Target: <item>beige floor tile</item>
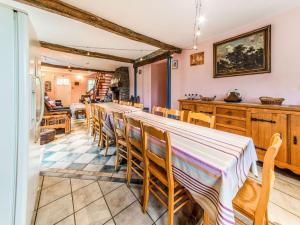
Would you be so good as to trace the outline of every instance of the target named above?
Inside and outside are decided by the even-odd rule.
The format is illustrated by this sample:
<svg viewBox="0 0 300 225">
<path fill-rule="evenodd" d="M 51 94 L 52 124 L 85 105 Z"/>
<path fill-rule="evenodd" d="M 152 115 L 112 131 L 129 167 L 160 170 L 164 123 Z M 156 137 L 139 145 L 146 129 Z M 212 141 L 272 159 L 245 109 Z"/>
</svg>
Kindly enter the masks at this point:
<svg viewBox="0 0 300 225">
<path fill-rule="evenodd" d="M 124 183 L 115 182 L 103 181 L 99 181 L 100 186 L 103 193 L 105 195 L 110 192 L 114 190 L 124 184 Z"/>
<path fill-rule="evenodd" d="M 110 220 L 106 223 L 104 224 L 107 225 L 115 225 L 114 221 L 113 220 L 112 218 L 111 220 Z"/>
<path fill-rule="evenodd" d="M 127 187 L 124 183 L 123 185 L 105 196 L 105 198 L 113 216 L 114 216 L 122 210 L 128 206 L 136 200 L 135 196 L 132 193 Z"/>
<path fill-rule="evenodd" d="M 65 180 L 42 190 L 40 200 L 39 207 L 43 206 L 53 201 L 70 193 L 71 191 L 70 183 L 69 179 L 65 179 Z"/>
<path fill-rule="evenodd" d="M 278 225 L 300 225 L 300 218 L 290 213 L 284 209 L 272 203 L 269 203 L 269 219 L 273 224 Z"/>
<path fill-rule="evenodd" d="M 142 185 L 134 184 L 130 184 L 130 188 L 138 200 L 141 202 L 142 201 L 141 197 L 142 199 Z"/>
<path fill-rule="evenodd" d="M 55 201 L 39 209 L 37 213 L 37 216 L 35 225 L 52 225 L 55 223 L 72 214 L 73 212 L 72 198 L 71 195 L 68 195 Z"/>
<path fill-rule="evenodd" d="M 173 224 L 175 225 L 186 224 L 190 224 L 186 222 L 189 220 L 187 219 L 189 218 L 185 216 L 182 212 L 183 211 L 178 211 L 176 214 L 175 212 Z M 164 215 L 155 222 L 155 225 L 167 225 L 168 223 L 168 214 L 167 211 Z"/>
<path fill-rule="evenodd" d="M 75 215 L 72 215 L 64 219 L 55 225 L 75 225 L 74 216 Z"/>
<path fill-rule="evenodd" d="M 116 223 L 116 225 L 149 225 L 153 224 L 153 222 L 147 213 L 144 214 L 142 211 L 142 208 L 138 201 L 137 201 L 131 205 L 115 217 L 114 219 Z"/>
<path fill-rule="evenodd" d="M 299 217 L 300 217 L 300 200 L 294 198 L 290 196 L 275 189 L 273 189 L 271 193 L 271 196 L 270 201 L 275 204 L 292 213 Z"/>
<path fill-rule="evenodd" d="M 150 193 L 148 205 L 147 211 L 152 219 L 155 221 L 167 211 L 167 209 Z"/>
<path fill-rule="evenodd" d="M 100 198 L 100 199 L 96 201 L 84 208 L 75 213 L 76 224 L 79 225 L 101 225 L 105 223 L 112 218 L 111 217 L 111 216 L 108 208 L 103 198 Z"/>
<path fill-rule="evenodd" d="M 84 169 L 85 171 L 89 171 L 98 172 L 102 169 L 103 165 L 98 165 L 88 164 Z"/>
<path fill-rule="evenodd" d="M 73 192 L 74 210 L 77 211 L 82 208 L 86 206 L 88 204 L 94 201 L 102 196 L 102 193 L 97 182 L 93 182 L 95 183 L 90 184 L 87 186 L 77 190 L 78 191 Z"/>
<path fill-rule="evenodd" d="M 46 188 L 50 186 L 58 183 L 64 180 L 66 180 L 66 178 L 54 177 L 52 177 L 44 176 L 43 187 L 44 188 Z"/>
<path fill-rule="evenodd" d="M 76 179 L 75 179 L 71 179 L 72 190 L 73 192 L 80 188 L 81 188 L 90 184 L 94 182 L 93 180 Z"/>
</svg>

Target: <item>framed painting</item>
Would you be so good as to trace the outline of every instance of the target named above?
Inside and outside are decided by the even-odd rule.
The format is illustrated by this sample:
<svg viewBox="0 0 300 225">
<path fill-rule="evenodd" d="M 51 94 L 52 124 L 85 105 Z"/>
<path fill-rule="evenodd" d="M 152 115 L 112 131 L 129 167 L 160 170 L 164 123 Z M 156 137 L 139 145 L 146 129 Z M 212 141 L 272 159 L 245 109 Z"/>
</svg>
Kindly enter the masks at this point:
<svg viewBox="0 0 300 225">
<path fill-rule="evenodd" d="M 248 75 L 253 74 L 271 73 L 271 25 L 252 31 L 232 38 L 230 38 L 220 42 L 214 43 L 213 47 L 214 55 L 214 78 Z"/>
<path fill-rule="evenodd" d="M 204 52 L 198 52 L 200 53 L 195 53 L 191 55 L 190 56 L 190 66 L 200 65 L 204 64 Z"/>
<path fill-rule="evenodd" d="M 178 69 L 178 60 L 176 59 L 175 61 L 173 58 L 172 62 L 171 66 L 172 64 L 172 69 Z"/>
</svg>

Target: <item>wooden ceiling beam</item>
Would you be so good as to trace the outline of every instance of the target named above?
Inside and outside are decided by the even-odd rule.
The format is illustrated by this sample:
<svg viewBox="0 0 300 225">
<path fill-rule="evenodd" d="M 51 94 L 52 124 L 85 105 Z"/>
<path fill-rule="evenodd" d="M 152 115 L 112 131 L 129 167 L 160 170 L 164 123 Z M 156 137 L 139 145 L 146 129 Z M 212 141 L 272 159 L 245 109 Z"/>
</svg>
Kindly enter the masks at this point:
<svg viewBox="0 0 300 225">
<path fill-rule="evenodd" d="M 102 73 L 110 74 L 114 74 L 114 71 L 109 71 L 94 69 L 84 68 L 80 67 L 76 67 L 60 65 L 53 64 L 47 63 L 42 62 L 41 65 L 42 66 L 54 68 L 64 69 L 71 70 L 75 70 L 86 71 Z"/>
<path fill-rule="evenodd" d="M 66 17 L 77 20 L 90 25 L 124 37 L 132 40 L 140 42 L 157 47 L 161 49 L 168 50 L 172 50 L 177 53 L 181 53 L 181 49 L 153 38 L 147 36 L 136 32 L 132 30 L 107 20 L 91 13 L 66 3 L 59 0 L 16 0 L 16 1 L 35 7 L 57 14 Z"/>
<path fill-rule="evenodd" d="M 60 45 L 51 43 L 41 41 L 40 43 L 41 47 L 53 50 L 67 53 L 80 55 L 88 57 L 98 58 L 116 61 L 128 63 L 134 63 L 134 60 L 132 59 L 116 56 L 102 53 L 97 52 L 89 51 L 84 50 L 70 47 Z"/>
<path fill-rule="evenodd" d="M 147 55 L 143 57 L 142 56 L 142 60 L 140 59 L 135 60 L 134 65 L 134 67 L 138 67 L 153 63 L 162 60 L 167 59 L 167 57 L 171 55 L 173 52 L 162 50 L 161 49 Z"/>
</svg>

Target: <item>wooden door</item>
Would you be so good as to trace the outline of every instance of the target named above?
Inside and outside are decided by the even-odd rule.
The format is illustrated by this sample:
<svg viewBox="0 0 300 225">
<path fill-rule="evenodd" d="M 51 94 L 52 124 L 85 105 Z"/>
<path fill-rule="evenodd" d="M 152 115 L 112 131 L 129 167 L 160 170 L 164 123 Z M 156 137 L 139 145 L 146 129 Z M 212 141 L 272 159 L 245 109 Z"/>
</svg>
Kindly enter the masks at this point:
<svg viewBox="0 0 300 225">
<path fill-rule="evenodd" d="M 253 139 L 258 154 L 259 160 L 263 161 L 264 154 L 270 145 L 271 136 L 275 133 L 279 133 L 283 139 L 282 145 L 276 158 L 276 161 L 287 162 L 288 158 L 287 151 L 287 114 L 275 113 L 268 111 L 251 111 L 251 135 Z"/>
<path fill-rule="evenodd" d="M 291 164 L 294 166 L 300 166 L 300 116 L 296 115 L 291 115 Z"/>
</svg>

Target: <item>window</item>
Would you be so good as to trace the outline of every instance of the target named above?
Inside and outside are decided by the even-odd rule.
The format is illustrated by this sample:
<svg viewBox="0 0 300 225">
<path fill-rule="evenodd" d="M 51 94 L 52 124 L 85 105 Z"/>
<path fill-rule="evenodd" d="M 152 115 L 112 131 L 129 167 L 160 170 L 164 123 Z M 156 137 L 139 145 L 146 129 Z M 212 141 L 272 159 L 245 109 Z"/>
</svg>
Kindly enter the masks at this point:
<svg viewBox="0 0 300 225">
<path fill-rule="evenodd" d="M 95 82 L 95 80 L 93 79 L 89 79 L 91 80 L 88 80 L 87 86 L 88 84 L 87 89 L 87 91 L 91 91 L 89 90 L 93 89 Z"/>
<path fill-rule="evenodd" d="M 70 80 L 66 78 L 57 78 L 56 82 L 58 86 L 59 85 L 66 85 L 64 86 L 70 85 Z"/>
</svg>

